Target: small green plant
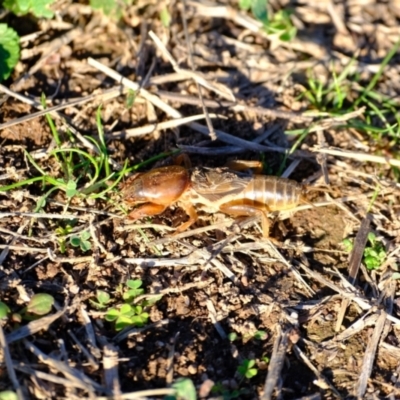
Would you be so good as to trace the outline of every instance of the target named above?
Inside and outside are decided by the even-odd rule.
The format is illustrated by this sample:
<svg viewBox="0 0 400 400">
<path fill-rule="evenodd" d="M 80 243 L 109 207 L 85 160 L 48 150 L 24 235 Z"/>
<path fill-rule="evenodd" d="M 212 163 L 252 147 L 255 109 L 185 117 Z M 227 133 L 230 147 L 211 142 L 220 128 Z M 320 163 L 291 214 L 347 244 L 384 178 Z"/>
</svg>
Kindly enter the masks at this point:
<svg viewBox="0 0 400 400">
<path fill-rule="evenodd" d="M 290 41 L 296 36 L 297 30 L 293 25 L 290 18 L 291 11 L 287 10 L 281 10 L 274 14 L 272 17 L 268 15 L 268 0 L 239 0 L 239 8 L 246 11 L 251 9 L 253 16 L 262 23 L 264 31 L 269 35 L 276 35 L 282 41 Z"/>
<path fill-rule="evenodd" d="M 245 341 L 252 339 L 259 340 L 265 340 L 269 337 L 268 336 L 267 332 L 259 330 L 252 334 L 248 334 L 243 336 L 242 339 Z M 232 342 L 233 342 L 239 339 L 238 333 L 232 332 L 228 334 L 228 340 Z"/>
<path fill-rule="evenodd" d="M 211 393 L 221 396 L 223 400 L 227 400 L 236 399 L 240 397 L 242 395 L 246 393 L 246 391 L 237 389 L 231 390 L 227 389 L 221 382 L 217 382 L 211 389 Z"/>
<path fill-rule="evenodd" d="M 105 309 L 110 301 L 111 301 L 111 296 L 106 292 L 101 290 L 97 290 L 96 293 L 96 300 L 92 300 L 92 299 L 89 300 L 92 305 L 96 308 L 100 310 Z"/>
<path fill-rule="evenodd" d="M 7 317 L 7 316 L 10 312 L 10 310 L 6 303 L 0 301 L 0 320 Z"/>
<path fill-rule="evenodd" d="M 11 28 L 6 25 L 8 24 L 0 24 L 0 82 L 8 78 L 14 68 L 18 62 L 20 55 L 19 35 Z"/>
<path fill-rule="evenodd" d="M 53 18 L 54 12 L 48 7 L 56 1 L 54 0 L 4 0 L 3 4 L 4 8 L 9 10 L 18 16 L 25 15 L 29 13 L 33 14 L 34 16 L 38 18 L 42 17 L 47 18 Z"/>
<path fill-rule="evenodd" d="M 122 16 L 125 9 L 133 3 L 133 0 L 90 0 L 90 5 L 93 9 L 97 10 L 101 10 L 104 14 L 116 20 L 120 20 Z"/>
<path fill-rule="evenodd" d="M 175 395 L 170 395 L 165 397 L 165 400 L 195 400 L 197 399 L 196 390 L 192 380 L 187 378 L 180 378 L 174 383 L 173 383 L 172 387 L 175 391 Z"/>
<path fill-rule="evenodd" d="M 157 296 L 150 300 L 143 300 L 138 302 L 136 299 L 144 293 L 141 280 L 128 280 L 125 285 L 121 285 L 116 291 L 122 298 L 124 302 L 116 305 L 107 309 L 105 313 L 105 319 L 106 321 L 115 323 L 115 328 L 117 332 L 126 327 L 132 326 L 141 327 L 147 324 L 149 316 L 145 309 L 155 304 L 162 296 Z M 111 299 L 108 293 L 101 291 L 96 291 L 96 299 L 90 301 L 93 306 L 99 309 L 105 309 L 111 301 L 116 301 Z"/>
<path fill-rule="evenodd" d="M 143 311 L 143 307 L 139 305 L 136 306 L 128 304 L 124 304 L 117 308 L 113 308 L 109 309 L 106 313 L 105 318 L 108 322 L 115 322 L 115 327 L 117 331 L 130 326 L 143 327 L 147 322 L 149 317 L 148 313 Z"/>
<path fill-rule="evenodd" d="M 318 110 L 320 116 L 336 116 L 352 112 L 362 107 L 366 108 L 362 117 L 352 119 L 343 123 L 342 128 L 353 129 L 365 133 L 373 143 L 376 154 L 398 159 L 398 152 L 397 148 L 400 142 L 400 117 L 398 111 L 400 104 L 398 100 L 382 94 L 375 88 L 384 75 L 385 68 L 397 53 L 400 47 L 400 38 L 393 46 L 382 61 L 378 71 L 366 82 L 359 73 L 353 73 L 353 64 L 357 61 L 353 58 L 338 76 L 335 72 L 335 68 L 332 63 L 331 76 L 327 83 L 323 82 L 314 76 L 311 71 L 308 75 L 308 87 L 300 97 L 307 99 L 314 110 Z M 398 168 L 392 167 L 393 173 L 398 180 L 400 176 Z M 300 131 L 287 131 L 286 134 L 299 135 Z"/>
<path fill-rule="evenodd" d="M 9 185 L 0 187 L 0 191 L 8 191 L 24 186 L 29 186 L 37 182 L 42 183 L 43 188 L 48 190 L 38 199 L 34 212 L 38 212 L 45 207 L 47 198 L 55 191 L 63 191 L 68 202 L 75 198 L 89 198 L 93 200 L 99 198 L 108 201 L 107 194 L 113 190 L 119 183 L 127 171 L 127 161 L 120 172 L 112 172 L 110 168 L 110 161 L 103 130 L 100 114 L 101 109 L 99 107 L 96 118 L 99 136 L 98 142 L 92 137 L 85 138 L 93 143 L 98 152 L 94 155 L 82 149 L 75 147 L 66 147 L 61 138 L 50 115 L 45 115 L 51 130 L 57 148 L 50 153 L 59 164 L 63 176 L 57 178 L 53 176 L 40 166 L 36 162 L 29 153 L 25 152 L 26 157 L 33 167 L 38 172 L 39 176 L 19 181 Z M 74 246 L 80 247 L 84 251 L 90 250 L 90 232 L 84 231 L 78 236 L 73 237 L 70 243 Z M 58 234 L 61 236 L 66 235 L 69 228 L 66 227 L 63 231 L 59 230 Z M 65 251 L 65 241 L 60 240 L 60 249 Z M 69 142 L 74 142 L 74 137 L 67 131 Z M 46 103 L 43 97 L 41 102 L 45 108 Z"/>
<path fill-rule="evenodd" d="M 0 400 L 18 400 L 18 395 L 14 392 L 10 390 L 5 390 L 7 391 L 1 391 L 0 394 Z"/>
<path fill-rule="evenodd" d="M 80 247 L 80 249 L 84 252 L 89 251 L 91 248 L 91 244 L 89 240 L 91 237 L 91 233 L 88 231 L 82 231 L 79 236 L 73 235 L 70 239 L 70 244 L 75 247 Z"/>
<path fill-rule="evenodd" d="M 64 223 L 63 224 L 63 221 L 59 227 L 55 229 L 55 234 L 56 233 L 60 251 L 61 253 L 65 253 L 66 249 L 66 236 L 68 236 L 72 232 L 74 224 L 75 226 L 76 224 L 77 220 L 71 220 L 70 222 Z"/>
<path fill-rule="evenodd" d="M 376 239 L 375 233 L 370 232 L 368 235 L 368 240 L 370 244 L 370 247 L 366 247 L 364 251 L 364 262 L 367 268 L 371 270 L 380 268 L 384 261 L 386 257 L 386 252 L 384 247 L 382 243 Z"/>
<path fill-rule="evenodd" d="M 254 368 L 255 364 L 255 360 L 251 359 L 252 360 L 246 359 L 241 362 L 241 363 L 237 369 L 238 373 L 244 378 L 250 379 L 257 375 L 258 371 L 257 368 Z"/>
<path fill-rule="evenodd" d="M 230 332 L 228 335 L 228 340 L 231 342 L 233 342 L 238 339 L 238 337 L 237 333 L 233 332 Z"/>
<path fill-rule="evenodd" d="M 33 295 L 26 307 L 19 311 L 11 314 L 10 308 L 4 303 L 0 301 L 0 320 L 7 317 L 10 313 L 12 322 L 19 324 L 23 320 L 35 320 L 42 316 L 48 314 L 51 310 L 55 300 L 51 295 L 44 293 L 40 293 Z"/>
<path fill-rule="evenodd" d="M 371 270 L 378 269 L 383 263 L 387 255 L 384 247 L 382 243 L 378 239 L 377 241 L 376 235 L 371 231 L 368 235 L 368 241 L 370 245 L 365 247 L 363 257 L 363 262 L 368 269 Z M 348 239 L 343 240 L 343 245 L 347 252 L 351 252 L 354 246 L 352 240 Z"/>
</svg>

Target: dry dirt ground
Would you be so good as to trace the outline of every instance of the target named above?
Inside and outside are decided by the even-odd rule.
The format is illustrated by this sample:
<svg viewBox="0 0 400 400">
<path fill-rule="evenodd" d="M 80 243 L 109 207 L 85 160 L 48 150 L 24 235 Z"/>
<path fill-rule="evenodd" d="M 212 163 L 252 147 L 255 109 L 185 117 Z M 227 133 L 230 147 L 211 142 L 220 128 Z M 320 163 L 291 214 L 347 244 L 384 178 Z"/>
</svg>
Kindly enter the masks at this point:
<svg viewBox="0 0 400 400">
<path fill-rule="evenodd" d="M 26 155 L 26 151 L 47 176 L 63 179 L 63 170 L 52 152 L 56 145 L 45 117 L 32 115 L 40 109 L 40 96 L 45 93 L 48 107 L 65 106 L 52 113 L 63 147 L 81 149 L 95 156 L 97 151 L 89 136 L 98 141 L 96 110 L 100 107 L 112 172 L 120 171 L 126 159 L 131 166 L 180 148 L 189 155 L 193 166 L 219 167 L 233 159 L 264 160 L 270 175 L 284 174 L 297 181 L 324 187 L 327 178 L 331 192 L 312 192 L 309 199 L 316 205 L 279 218 L 270 230 L 273 241 L 262 239 L 259 220 L 236 221 L 222 213 L 209 214 L 199 210 L 200 220 L 186 233 L 173 237 L 168 234 L 187 217 L 179 207 L 171 207 L 158 217 L 132 222 L 127 219 L 117 186 L 101 200 L 77 195 L 69 201 L 62 190 L 53 190 L 39 209 L 36 201 L 52 187 L 36 182 L 0 192 L 0 299 L 14 313 L 0 323 L 0 390 L 16 390 L 21 398 L 55 399 L 60 398 L 160 398 L 182 377 L 192 379 L 198 398 L 283 399 L 400 398 L 400 321 L 398 313 L 399 220 L 398 137 L 369 135 L 346 122 L 358 120 L 380 128 L 384 125 L 379 118 L 366 119 L 360 106 L 336 116 L 318 113 L 305 95 L 309 75 L 328 85 L 354 60 L 348 80 L 347 105 L 358 98 L 400 36 L 400 3 L 396 1 L 271 1 L 270 9 L 293 8 L 292 20 L 298 31 L 296 39 L 285 43 L 264 34 L 249 12 L 244 18 L 235 2 L 208 3 L 139 1 L 129 8 L 118 23 L 85 5 L 65 0 L 56 3 L 57 18 L 49 21 L 6 17 L 23 34 L 21 60 L 9 81 L 3 82 L 0 112 L 0 183 L 2 187 L 42 175 Z M 146 299 L 163 294 L 155 304 L 144 307 L 150 316 L 145 325 L 116 332 L 114 323 L 104 320 L 105 309 L 97 309 L 91 301 L 99 289 L 112 295 L 108 307 L 122 305 L 120 285 L 135 279 L 142 280 Z M 400 92 L 399 57 L 397 53 L 386 67 L 374 90 L 398 103 Z M 55 302 L 51 313 L 32 322 L 16 318 L 36 292 L 53 295 Z M 373 231 L 386 250 L 380 270 L 371 271 L 360 265 L 367 231 Z M 90 251 L 71 246 L 70 236 L 90 231 Z M 245 377 L 237 369 L 248 361 L 254 361 L 255 377 Z M 167 157 L 141 167 L 140 172 L 173 162 Z M 162 25 L 159 13 L 166 6 L 172 19 L 168 28 Z M 344 238 L 356 239 L 352 259 L 342 244 Z M 89 179 L 81 169 L 75 177 L 81 190 Z M 190 116 L 200 116 L 196 121 L 179 121 Z M 67 230 L 72 215 L 76 223 Z"/>
</svg>

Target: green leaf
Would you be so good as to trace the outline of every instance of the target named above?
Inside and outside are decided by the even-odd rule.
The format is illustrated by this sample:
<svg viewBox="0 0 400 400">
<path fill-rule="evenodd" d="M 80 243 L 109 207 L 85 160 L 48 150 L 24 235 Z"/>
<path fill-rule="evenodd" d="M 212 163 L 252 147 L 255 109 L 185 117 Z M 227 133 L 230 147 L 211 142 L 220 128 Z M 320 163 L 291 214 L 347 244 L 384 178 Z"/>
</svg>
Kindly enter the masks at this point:
<svg viewBox="0 0 400 400">
<path fill-rule="evenodd" d="M 245 378 L 251 379 L 252 377 L 256 376 L 258 372 L 257 370 L 258 369 L 252 368 L 248 370 L 245 375 L 247 377 Z"/>
<path fill-rule="evenodd" d="M 168 7 L 164 7 L 160 12 L 160 18 L 162 25 L 166 28 L 168 28 L 170 26 L 171 20 L 171 16 L 167 8 Z"/>
<path fill-rule="evenodd" d="M 90 231 L 83 231 L 80 236 L 83 241 L 85 241 L 91 238 L 91 235 Z"/>
<path fill-rule="evenodd" d="M 91 248 L 91 243 L 88 241 L 81 241 L 80 246 L 81 250 L 84 252 L 89 251 Z"/>
<path fill-rule="evenodd" d="M 7 315 L 10 311 L 9 307 L 3 302 L 0 301 L 0 320 L 7 317 Z"/>
<path fill-rule="evenodd" d="M 233 332 L 232 332 L 228 334 L 228 340 L 232 342 L 236 340 L 237 340 L 238 336 L 237 333 Z"/>
<path fill-rule="evenodd" d="M 175 389 L 176 393 L 176 397 L 183 400 L 196 400 L 197 396 L 196 395 L 196 390 L 194 385 L 191 379 L 185 378 L 179 378 L 172 386 L 172 388 Z"/>
<path fill-rule="evenodd" d="M 27 311 L 30 313 L 38 315 L 44 315 L 49 313 L 54 303 L 54 299 L 51 295 L 44 293 L 40 294 L 35 294 L 31 299 L 27 307 Z"/>
<path fill-rule="evenodd" d="M 353 248 L 353 244 L 351 240 L 349 239 L 344 239 L 342 242 L 342 243 L 344 247 L 346 252 L 351 252 Z"/>
<path fill-rule="evenodd" d="M 254 338 L 258 340 L 266 340 L 268 336 L 267 332 L 263 331 L 258 331 L 254 334 Z"/>
<path fill-rule="evenodd" d="M 367 268 L 371 270 L 373 269 L 377 269 L 380 265 L 379 260 L 378 261 L 375 257 L 369 256 L 368 256 L 364 258 L 364 261 Z"/>
<path fill-rule="evenodd" d="M 0 392 L 0 400 L 18 400 L 18 397 L 16 393 L 10 390 L 8 390 Z"/>
<path fill-rule="evenodd" d="M 134 306 L 132 307 L 133 309 L 135 314 L 140 315 L 142 313 L 143 309 L 143 307 L 139 305 L 138 306 Z"/>
<path fill-rule="evenodd" d="M 139 280 L 129 280 L 126 282 L 126 286 L 132 289 L 136 289 L 141 287 L 143 283 L 142 281 L 138 279 Z"/>
<path fill-rule="evenodd" d="M 126 107 L 131 109 L 135 101 L 137 95 L 137 91 L 135 91 L 131 89 L 129 89 L 127 94 L 126 101 Z"/>
<path fill-rule="evenodd" d="M 250 360 L 246 359 L 242 361 L 241 365 L 237 369 L 240 374 L 245 377 L 249 379 L 255 376 L 258 372 L 256 368 L 251 368 L 255 365 L 255 361 L 254 359 Z"/>
<path fill-rule="evenodd" d="M 394 280 L 400 280 L 400 272 L 395 272 L 393 273 L 391 278 Z"/>
<path fill-rule="evenodd" d="M 251 9 L 252 9 L 252 13 L 256 19 L 260 21 L 264 26 L 268 25 L 269 20 L 268 18 L 267 3 L 269 3 L 265 0 L 252 0 L 252 4 Z"/>
<path fill-rule="evenodd" d="M 131 305 L 127 304 L 123 304 L 120 309 L 120 314 L 123 315 L 129 316 L 134 315 L 134 310 Z"/>
<path fill-rule="evenodd" d="M 296 27 L 291 27 L 288 31 L 279 36 L 279 39 L 282 41 L 288 42 L 292 40 L 296 36 L 297 32 L 297 31 Z"/>
<path fill-rule="evenodd" d="M 79 247 L 81 242 L 81 240 L 79 236 L 72 236 L 70 239 L 70 244 L 75 247 Z"/>
<path fill-rule="evenodd" d="M 66 186 L 66 193 L 67 197 L 71 198 L 79 193 L 77 190 L 77 184 L 75 181 L 71 180 L 69 180 Z"/>
<path fill-rule="evenodd" d="M 0 81 L 7 79 L 18 62 L 20 55 L 19 35 L 13 29 L 8 27 L 7 24 L 0 24 Z"/>
<path fill-rule="evenodd" d="M 116 320 L 120 315 L 120 311 L 114 308 L 110 308 L 105 315 L 105 320 L 109 322 L 112 322 Z"/>
<path fill-rule="evenodd" d="M 162 295 L 158 295 L 145 300 L 142 302 L 142 306 L 145 307 L 153 306 L 155 303 L 162 299 L 163 296 Z"/>
<path fill-rule="evenodd" d="M 102 304 L 107 304 L 110 300 L 110 295 L 106 292 L 101 290 L 97 290 L 96 295 L 96 297 L 99 303 Z"/>
<path fill-rule="evenodd" d="M 115 327 L 116 331 L 119 331 L 125 328 L 133 325 L 132 322 L 131 318 L 126 316 L 119 316 L 115 324 Z"/>
<path fill-rule="evenodd" d="M 5 8 L 11 11 L 17 15 L 25 15 L 31 13 L 38 18 L 42 17 L 47 18 L 52 18 L 55 14 L 48 7 L 56 1 L 54 0 L 5 0 L 3 4 Z"/>
<path fill-rule="evenodd" d="M 376 236 L 373 232 L 369 232 L 367 237 L 372 246 L 374 246 L 374 245 L 376 241 Z"/>
<path fill-rule="evenodd" d="M 239 7 L 241 10 L 246 11 L 250 9 L 252 4 L 252 0 L 239 0 Z"/>
</svg>

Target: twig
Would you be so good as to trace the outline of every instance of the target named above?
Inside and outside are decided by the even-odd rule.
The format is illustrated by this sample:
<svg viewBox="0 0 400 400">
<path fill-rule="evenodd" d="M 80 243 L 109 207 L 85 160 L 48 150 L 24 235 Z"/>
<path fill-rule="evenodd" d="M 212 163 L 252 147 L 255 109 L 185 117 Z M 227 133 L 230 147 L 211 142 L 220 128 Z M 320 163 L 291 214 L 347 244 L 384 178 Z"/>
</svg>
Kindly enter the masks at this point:
<svg viewBox="0 0 400 400">
<path fill-rule="evenodd" d="M 293 348 L 295 352 L 299 359 L 305 363 L 313 372 L 317 377 L 319 382 L 323 384 L 323 386 L 329 387 L 330 389 L 337 398 L 341 399 L 343 398 L 337 390 L 333 385 L 325 376 L 321 374 L 318 370 L 311 362 L 308 358 L 299 347 L 295 344 L 294 344 Z"/>
<path fill-rule="evenodd" d="M 181 331 L 177 331 L 179 332 L 176 332 L 170 343 L 169 348 L 168 357 L 166 363 L 166 385 L 171 386 L 173 381 L 174 371 L 173 365 L 174 366 L 173 360 L 174 362 L 175 349 L 176 343 L 179 337 Z"/>
<path fill-rule="evenodd" d="M 385 164 L 391 166 L 400 167 L 400 160 L 392 158 L 372 155 L 364 153 L 359 153 L 340 149 L 328 148 L 317 148 L 315 147 L 310 150 L 316 153 L 322 153 L 340 157 L 348 158 L 356 160 L 363 162 L 372 162 L 381 164 Z"/>
<path fill-rule="evenodd" d="M 128 129 L 122 131 L 110 133 L 105 135 L 106 138 L 111 139 L 123 138 L 126 139 L 134 137 L 138 137 L 158 131 L 174 128 L 183 125 L 205 118 L 205 114 L 200 114 L 182 118 L 177 118 L 172 120 L 148 125 L 136 128 Z M 208 116 L 211 118 L 223 118 L 223 116 L 213 113 Z"/>
<path fill-rule="evenodd" d="M 362 370 L 355 388 L 355 395 L 358 399 L 362 400 L 364 396 L 367 386 L 368 380 L 371 374 L 376 353 L 378 345 L 382 332 L 384 328 L 387 317 L 387 313 L 383 310 L 381 310 L 378 319 L 377 319 L 374 331 L 371 337 L 365 350 L 364 356 L 362 364 Z"/>
<path fill-rule="evenodd" d="M 24 400 L 24 397 L 21 386 L 17 378 L 14 368 L 13 363 L 6 338 L 1 324 L 0 325 L 0 347 L 4 356 L 6 366 L 8 375 L 13 385 L 13 387 L 18 396 L 18 400 Z"/>
<path fill-rule="evenodd" d="M 260 400 L 271 400 L 276 384 L 281 376 L 281 371 L 283 367 L 287 349 L 289 344 L 289 335 L 291 328 L 288 329 L 283 332 L 283 334 L 278 324 L 278 333 L 275 339 L 272 353 L 268 369 L 268 373 L 266 379 L 264 387 L 264 393 Z"/>
<path fill-rule="evenodd" d="M 103 358 L 104 378 L 104 382 L 105 386 L 113 395 L 113 399 L 117 400 L 121 400 L 121 391 L 119 378 L 118 371 L 118 351 L 116 347 L 108 343 L 103 346 Z"/>
<path fill-rule="evenodd" d="M 350 280 L 350 283 L 354 286 L 356 279 L 363 255 L 366 244 L 369 231 L 370 223 L 370 218 L 368 214 L 363 220 L 354 242 L 354 246 L 351 254 L 348 268 Z M 339 333 L 345 314 L 346 310 L 350 302 L 350 299 L 343 299 L 340 310 L 337 315 L 337 319 L 335 327 L 335 331 Z"/>
<path fill-rule="evenodd" d="M 6 335 L 6 339 L 8 344 L 18 341 L 24 338 L 34 334 L 42 330 L 46 330 L 52 323 L 63 315 L 67 311 L 68 307 L 64 307 L 63 309 L 51 315 L 43 317 L 37 320 L 32 321 L 25 325 Z"/>
</svg>

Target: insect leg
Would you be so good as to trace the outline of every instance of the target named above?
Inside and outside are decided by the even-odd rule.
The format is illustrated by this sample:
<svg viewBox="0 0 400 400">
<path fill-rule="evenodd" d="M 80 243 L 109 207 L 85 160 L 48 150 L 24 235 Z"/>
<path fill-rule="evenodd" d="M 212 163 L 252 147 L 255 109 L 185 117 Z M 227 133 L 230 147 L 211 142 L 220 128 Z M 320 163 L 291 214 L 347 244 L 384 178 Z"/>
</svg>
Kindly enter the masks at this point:
<svg viewBox="0 0 400 400">
<path fill-rule="evenodd" d="M 220 211 L 228 214 L 234 216 L 261 216 L 262 225 L 263 233 L 263 237 L 268 238 L 269 234 L 270 223 L 268 218 L 267 211 L 258 207 L 251 205 L 245 204 L 229 203 L 229 202 L 220 206 Z"/>
<path fill-rule="evenodd" d="M 146 203 L 136 208 L 131 212 L 129 213 L 128 218 L 132 220 L 137 220 L 148 216 L 152 216 L 160 214 L 168 207 L 166 206 L 153 203 Z"/>
<path fill-rule="evenodd" d="M 191 225 L 197 221 L 198 217 L 196 210 L 190 202 L 186 202 L 182 201 L 179 204 L 189 216 L 189 220 L 178 226 L 173 234 L 174 235 L 183 232 L 188 229 Z"/>
<path fill-rule="evenodd" d="M 257 160 L 252 161 L 248 160 L 230 160 L 226 165 L 229 169 L 237 171 L 245 171 L 250 169 L 254 173 L 258 173 L 258 174 L 262 173 L 263 169 L 263 165 L 261 161 L 255 161 Z"/>
</svg>

